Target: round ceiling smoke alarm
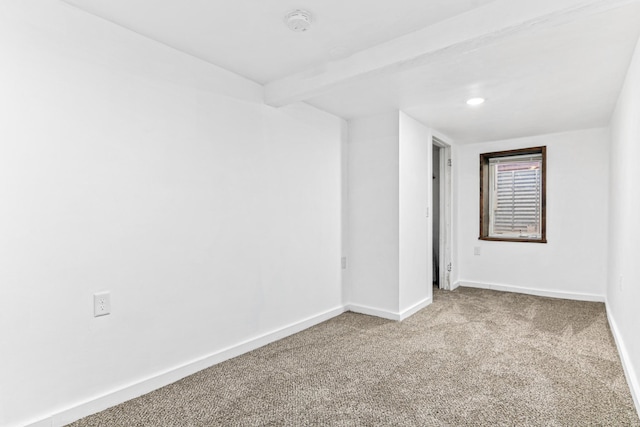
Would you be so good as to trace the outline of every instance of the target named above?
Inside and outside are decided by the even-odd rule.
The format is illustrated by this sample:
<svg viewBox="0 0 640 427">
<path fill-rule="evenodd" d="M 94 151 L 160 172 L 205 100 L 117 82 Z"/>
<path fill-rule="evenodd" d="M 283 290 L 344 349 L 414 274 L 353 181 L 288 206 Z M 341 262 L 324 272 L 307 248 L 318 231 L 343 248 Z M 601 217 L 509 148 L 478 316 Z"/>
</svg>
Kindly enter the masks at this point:
<svg viewBox="0 0 640 427">
<path fill-rule="evenodd" d="M 308 11 L 302 10 L 295 10 L 285 15 L 285 22 L 288 27 L 293 31 L 298 32 L 304 32 L 310 29 L 311 23 L 311 15 Z"/>
</svg>

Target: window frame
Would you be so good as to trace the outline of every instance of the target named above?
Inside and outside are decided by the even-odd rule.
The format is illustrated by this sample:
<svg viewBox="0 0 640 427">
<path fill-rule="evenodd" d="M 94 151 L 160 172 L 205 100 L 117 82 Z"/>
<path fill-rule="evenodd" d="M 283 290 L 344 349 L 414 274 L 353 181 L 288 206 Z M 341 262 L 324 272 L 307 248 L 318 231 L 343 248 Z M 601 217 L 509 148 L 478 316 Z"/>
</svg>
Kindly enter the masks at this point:
<svg viewBox="0 0 640 427">
<path fill-rule="evenodd" d="M 487 153 L 480 154 L 480 227 L 479 240 L 534 243 L 547 243 L 546 232 L 546 169 L 547 165 L 546 158 L 546 146 L 540 146 L 527 148 Z M 490 183 L 489 172 L 490 174 L 490 160 L 494 158 L 506 158 L 527 155 L 531 154 L 542 155 L 541 176 L 541 212 L 540 235 L 540 239 L 507 237 L 494 237 L 490 236 L 490 199 L 491 191 L 489 187 Z"/>
</svg>

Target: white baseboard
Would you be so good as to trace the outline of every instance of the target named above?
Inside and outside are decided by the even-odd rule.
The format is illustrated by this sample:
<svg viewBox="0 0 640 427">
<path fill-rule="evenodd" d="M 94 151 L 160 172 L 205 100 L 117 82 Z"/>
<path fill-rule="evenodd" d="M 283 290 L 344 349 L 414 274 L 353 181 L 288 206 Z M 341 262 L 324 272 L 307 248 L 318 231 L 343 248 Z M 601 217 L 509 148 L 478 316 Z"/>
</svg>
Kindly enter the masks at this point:
<svg viewBox="0 0 640 427">
<path fill-rule="evenodd" d="M 615 320 L 611 314 L 607 303 L 606 308 L 607 316 L 613 337 L 616 344 L 628 385 L 630 389 L 637 413 L 640 414 L 640 384 L 639 379 L 631 362 L 631 358 L 628 353 L 627 348 L 617 326 Z"/>
<path fill-rule="evenodd" d="M 43 419 L 39 421 L 31 423 L 27 423 L 25 427 L 51 427 L 53 426 L 53 422 L 52 417 L 48 417 L 50 418 Z"/>
<path fill-rule="evenodd" d="M 463 281 L 459 281 L 454 285 L 454 289 L 459 286 L 464 287 L 476 288 L 526 294 L 547 297 L 584 301 L 599 302 L 605 302 L 605 296 L 595 294 L 555 291 L 533 288 L 528 288 L 509 285 Z"/>
<path fill-rule="evenodd" d="M 389 320 L 400 321 L 400 314 L 390 311 L 384 310 L 362 305 L 354 304 L 349 304 L 345 306 L 346 310 L 351 312 L 384 318 Z"/>
<path fill-rule="evenodd" d="M 400 321 L 404 320 L 409 317 L 426 307 L 432 303 L 432 297 L 430 296 L 399 313 Z"/>
<path fill-rule="evenodd" d="M 204 369 L 286 337 L 328 320 L 345 312 L 346 308 L 341 306 L 302 320 L 293 324 L 245 341 L 202 358 L 189 362 L 113 391 L 77 404 L 43 419 L 34 422 L 26 423 L 26 427 L 55 427 L 62 426 L 87 416 L 101 411 L 170 384 Z"/>
<path fill-rule="evenodd" d="M 401 312 L 394 312 L 390 311 L 357 304 L 349 304 L 345 307 L 347 311 L 384 318 L 387 319 L 397 321 L 402 321 L 424 308 L 432 303 L 432 297 L 430 296 L 417 303 Z"/>
</svg>

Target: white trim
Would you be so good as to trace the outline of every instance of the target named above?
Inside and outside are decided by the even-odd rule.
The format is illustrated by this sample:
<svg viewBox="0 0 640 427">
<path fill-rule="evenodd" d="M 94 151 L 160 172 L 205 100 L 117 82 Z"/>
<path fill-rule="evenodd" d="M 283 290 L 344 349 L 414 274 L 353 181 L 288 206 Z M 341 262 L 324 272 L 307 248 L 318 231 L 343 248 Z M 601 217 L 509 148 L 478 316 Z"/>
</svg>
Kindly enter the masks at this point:
<svg viewBox="0 0 640 427">
<path fill-rule="evenodd" d="M 420 301 L 412 306 L 399 313 L 399 320 L 402 321 L 408 318 L 419 311 L 426 307 L 432 303 L 432 296 L 430 296 Z"/>
<path fill-rule="evenodd" d="M 501 291 L 527 294 L 546 297 L 584 301 L 601 302 L 605 302 L 605 296 L 602 295 L 583 293 L 556 291 L 521 287 L 509 285 L 485 283 L 478 282 L 458 281 L 455 287 L 459 286 L 473 288 L 487 289 Z"/>
<path fill-rule="evenodd" d="M 406 319 L 432 303 L 432 297 L 429 296 L 401 312 L 394 312 L 357 304 L 350 304 L 345 307 L 347 311 L 383 318 L 395 321 L 402 321 Z"/>
<path fill-rule="evenodd" d="M 38 421 L 27 423 L 25 427 L 54 427 L 66 425 L 79 419 L 106 409 L 175 382 L 185 377 L 222 362 L 299 332 L 337 316 L 347 311 L 345 307 L 338 307 L 310 317 L 276 330 L 242 342 L 204 357 L 167 370 L 163 372 L 77 404 Z"/>
<path fill-rule="evenodd" d="M 385 310 L 375 308 L 368 306 L 353 304 L 349 304 L 345 307 L 347 311 L 350 311 L 356 313 L 368 315 L 396 321 L 400 321 L 400 315 L 401 314 Z"/>
<path fill-rule="evenodd" d="M 26 424 L 26 427 L 52 427 L 53 425 L 53 417 L 49 417 L 47 418 L 30 424 Z"/>
<path fill-rule="evenodd" d="M 630 389 L 633 400 L 635 404 L 636 412 L 640 415 L 640 383 L 632 363 L 631 362 L 631 358 L 627 350 L 627 348 L 621 335 L 607 303 L 606 308 L 607 317 L 609 322 L 610 328 L 616 344 L 628 385 Z"/>
<path fill-rule="evenodd" d="M 440 148 L 450 147 L 452 143 L 453 139 L 449 136 L 437 130 L 433 129 L 431 129 L 432 133 L 432 138 L 435 137 L 442 144 Z"/>
<path fill-rule="evenodd" d="M 453 166 L 449 166 L 452 161 L 452 140 L 447 136 L 435 130 L 431 129 L 432 135 L 432 145 L 440 148 L 440 216 L 439 214 L 440 226 L 439 259 L 439 289 L 451 290 L 456 289 L 452 283 L 453 271 L 449 271 L 447 267 L 453 264 L 453 258 L 454 246 L 452 225 L 453 223 Z"/>
</svg>

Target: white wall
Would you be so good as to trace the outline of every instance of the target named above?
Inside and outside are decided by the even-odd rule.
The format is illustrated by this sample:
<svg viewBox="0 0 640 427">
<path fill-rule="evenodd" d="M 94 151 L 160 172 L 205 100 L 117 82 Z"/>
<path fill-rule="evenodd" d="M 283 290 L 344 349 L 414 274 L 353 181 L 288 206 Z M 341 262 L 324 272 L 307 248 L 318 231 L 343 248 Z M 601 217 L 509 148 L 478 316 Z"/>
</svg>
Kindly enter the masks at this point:
<svg viewBox="0 0 640 427">
<path fill-rule="evenodd" d="M 371 308 L 385 312 L 397 313 L 399 308 L 399 153 L 399 116 L 398 112 L 383 114 L 349 121 L 348 163 L 348 218 L 348 242 L 349 248 L 347 273 L 348 277 L 348 303 Z"/>
<path fill-rule="evenodd" d="M 640 412 L 640 311 L 637 306 L 640 300 L 640 168 L 637 163 L 640 158 L 640 44 L 638 44 L 616 107 L 611 124 L 611 151 L 609 201 L 610 214 L 609 219 L 609 237 L 607 303 L 611 326 L 617 339 L 621 355 L 625 364 L 627 375 L 636 403 L 636 407 Z"/>
<path fill-rule="evenodd" d="M 606 276 L 608 163 L 609 134 L 604 128 L 510 140 L 459 146 L 454 167 L 457 178 L 457 201 L 458 205 L 457 236 L 459 283 L 464 286 L 478 286 L 509 290 L 523 290 L 544 295 L 564 296 L 570 298 L 604 301 Z M 479 241 L 479 153 L 514 149 L 547 145 L 547 244 Z M 481 256 L 474 256 L 474 247 L 480 247 Z"/>
<path fill-rule="evenodd" d="M 428 128 L 401 112 L 397 111 L 374 116 L 355 119 L 349 122 L 348 165 L 348 237 L 349 253 L 347 291 L 349 307 L 355 311 L 401 320 L 428 304 L 431 299 L 431 240 L 430 220 L 426 216 L 426 208 L 430 205 L 431 135 Z"/>
<path fill-rule="evenodd" d="M 401 313 L 432 297 L 432 216 L 427 217 L 427 211 L 432 204 L 432 143 L 431 132 L 422 124 L 404 113 L 400 111 L 399 145 L 399 309 Z"/>
<path fill-rule="evenodd" d="M 45 417 L 220 351 L 341 307 L 341 144 L 344 122 L 303 104 L 275 110 L 262 104 L 262 87 L 56 1 L 4 0 L 0 5 L 0 200 L 0 350 L 0 425 L 21 425 Z M 92 293 L 111 290 L 112 315 L 93 318 Z"/>
</svg>

